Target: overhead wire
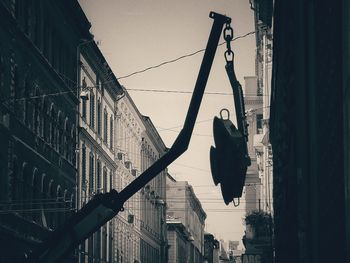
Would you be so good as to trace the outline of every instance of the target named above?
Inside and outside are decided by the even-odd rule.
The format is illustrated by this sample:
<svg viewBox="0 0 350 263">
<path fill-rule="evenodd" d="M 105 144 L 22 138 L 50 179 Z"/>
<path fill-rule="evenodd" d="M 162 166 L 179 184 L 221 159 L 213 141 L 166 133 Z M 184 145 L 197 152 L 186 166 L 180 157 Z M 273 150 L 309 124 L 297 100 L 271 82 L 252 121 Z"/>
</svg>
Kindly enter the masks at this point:
<svg viewBox="0 0 350 263">
<path fill-rule="evenodd" d="M 185 58 L 193 56 L 197 54 L 205 51 L 205 49 L 202 49 L 183 55 L 174 59 L 168 60 L 160 63 L 160 64 L 153 66 L 148 67 L 142 70 L 136 71 L 121 77 L 117 78 L 118 80 L 128 78 L 134 75 L 140 74 L 149 70 L 153 69 L 158 68 L 165 65 L 176 62 Z M 35 96 L 31 96 L 19 98 L 8 98 L 1 100 L 0 101 L 2 104 L 4 101 L 11 100 L 19 100 L 34 99 L 41 98 L 47 96 L 54 96 L 61 95 L 69 93 L 73 93 L 76 91 L 70 90 L 68 91 L 63 91 L 59 92 L 40 95 Z M 77 86 L 79 84 L 78 83 L 65 75 L 58 72 L 56 73 L 64 79 L 64 80 L 69 81 L 73 84 Z M 235 41 L 239 39 L 244 38 L 250 35 L 255 34 L 255 31 L 252 31 L 237 37 L 232 40 L 231 42 Z M 209 92 L 208 92 L 204 94 L 219 95 L 232 95 L 231 93 Z M 178 93 L 193 93 L 190 91 L 169 91 L 167 92 Z M 158 90 L 149 90 L 147 91 L 162 92 L 166 92 L 168 91 Z M 221 42 L 223 43 L 218 44 L 218 46 L 221 46 L 227 43 L 225 42 Z M 111 74 L 107 74 L 107 78 L 111 79 Z M 111 81 L 108 81 L 103 83 L 103 84 L 107 84 Z M 136 91 L 138 89 L 126 89 L 129 90 L 134 90 Z M 96 89 L 96 86 L 92 87 Z"/>
<path fill-rule="evenodd" d="M 181 56 L 174 59 L 169 60 L 165 61 L 153 66 L 150 66 L 144 69 L 136 71 L 118 78 L 117 77 L 118 80 L 128 78 L 134 75 L 143 73 L 150 70 L 161 67 L 162 66 L 176 62 L 185 58 L 187 58 L 193 56 L 197 54 L 205 51 L 205 48 Z M 232 42 L 235 41 L 238 39 L 244 38 L 250 35 L 255 34 L 255 31 L 252 31 L 245 34 L 232 39 L 231 43 Z M 219 43 L 218 46 L 221 46 L 227 43 L 225 42 L 221 42 L 223 43 Z"/>
</svg>

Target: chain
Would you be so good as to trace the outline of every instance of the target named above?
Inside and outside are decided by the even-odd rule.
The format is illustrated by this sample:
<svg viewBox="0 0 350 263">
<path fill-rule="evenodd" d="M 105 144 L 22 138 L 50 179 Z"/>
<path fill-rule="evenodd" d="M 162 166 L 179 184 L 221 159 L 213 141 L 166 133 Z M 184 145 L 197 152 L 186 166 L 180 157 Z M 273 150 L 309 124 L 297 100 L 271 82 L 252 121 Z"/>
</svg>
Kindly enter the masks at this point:
<svg viewBox="0 0 350 263">
<path fill-rule="evenodd" d="M 223 36 L 226 42 L 226 45 L 227 49 L 224 54 L 226 62 L 229 63 L 229 62 L 233 62 L 233 58 L 234 54 L 231 48 L 231 42 L 233 39 L 233 29 L 231 26 L 230 22 L 229 22 L 225 24 L 225 27 L 223 32 Z"/>
</svg>

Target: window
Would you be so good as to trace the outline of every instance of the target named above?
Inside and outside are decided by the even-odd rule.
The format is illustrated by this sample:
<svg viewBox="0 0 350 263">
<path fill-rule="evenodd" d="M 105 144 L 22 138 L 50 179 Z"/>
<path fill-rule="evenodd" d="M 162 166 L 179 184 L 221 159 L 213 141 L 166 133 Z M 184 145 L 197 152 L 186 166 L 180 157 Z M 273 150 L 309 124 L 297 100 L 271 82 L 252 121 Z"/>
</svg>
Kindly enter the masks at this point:
<svg viewBox="0 0 350 263">
<path fill-rule="evenodd" d="M 55 146 L 56 127 L 56 116 L 55 111 L 53 105 L 51 105 L 50 114 L 50 142 L 53 148 L 55 148 L 56 144 Z"/>
<path fill-rule="evenodd" d="M 32 125 L 31 120 L 32 120 L 30 116 L 31 116 L 31 103 L 29 99 L 25 99 L 24 102 L 24 122 L 30 129 Z M 24 84 L 24 96 L 25 98 L 29 98 L 31 95 L 31 89 L 28 77 L 26 77 Z"/>
<path fill-rule="evenodd" d="M 82 117 L 85 121 L 86 119 L 86 108 L 87 106 L 86 99 L 81 99 L 82 101 Z M 84 92 L 85 92 L 87 88 L 86 78 L 84 75 L 82 82 L 82 86 L 81 91 Z"/>
<path fill-rule="evenodd" d="M 85 190 L 86 190 L 86 147 L 84 143 L 82 146 L 82 175 L 81 181 L 82 179 L 82 189 Z"/>
<path fill-rule="evenodd" d="M 101 190 L 101 164 L 100 160 L 97 160 L 97 192 L 100 192 Z"/>
<path fill-rule="evenodd" d="M 48 129 L 48 114 L 47 100 L 46 102 L 44 98 L 43 101 L 42 105 L 41 122 L 41 137 L 45 140 L 47 141 L 48 137 L 47 135 Z"/>
<path fill-rule="evenodd" d="M 110 190 L 113 189 L 113 173 L 111 170 L 110 172 L 109 185 L 110 183 L 109 188 Z"/>
<path fill-rule="evenodd" d="M 58 143 L 58 149 L 61 154 L 64 152 L 64 135 L 64 129 L 62 116 L 61 112 L 59 112 L 58 117 L 58 127 L 57 131 Z"/>
<path fill-rule="evenodd" d="M 102 111 L 101 104 L 101 103 L 98 99 L 97 106 L 97 131 L 98 135 L 101 135 L 101 121 L 102 123 L 101 116 L 102 118 L 101 114 L 102 115 L 101 109 Z"/>
<path fill-rule="evenodd" d="M 108 114 L 105 108 L 104 113 L 104 132 L 103 130 L 104 136 L 104 141 L 107 145 L 108 143 Z"/>
<path fill-rule="evenodd" d="M 64 143 L 64 152 L 63 154 L 68 161 L 69 157 L 69 129 L 68 118 L 65 119 L 64 128 L 64 139 L 63 137 Z"/>
<path fill-rule="evenodd" d="M 34 101 L 34 106 L 33 123 L 33 129 L 35 133 L 35 134 L 40 135 L 40 134 L 41 126 L 40 128 L 41 122 L 41 118 L 42 112 L 40 111 L 41 107 L 41 101 L 37 99 L 35 100 Z M 35 95 L 38 96 L 39 96 L 39 93 L 36 89 Z"/>
<path fill-rule="evenodd" d="M 90 152 L 89 161 L 89 191 L 91 194 L 94 190 L 94 156 L 92 152 Z"/>
<path fill-rule="evenodd" d="M 11 82 L 10 97 L 14 99 L 19 97 L 19 79 L 18 68 L 13 59 L 11 57 Z"/>
<path fill-rule="evenodd" d="M 110 120 L 110 149 L 113 150 L 113 115 L 111 115 Z"/>
<path fill-rule="evenodd" d="M 262 134 L 263 132 L 262 119 L 263 121 L 263 114 L 257 114 L 256 116 L 256 120 L 257 134 Z"/>
<path fill-rule="evenodd" d="M 69 145 L 70 145 L 71 162 L 74 164 L 76 163 L 76 151 L 75 153 L 76 147 L 76 131 L 75 126 L 73 123 L 71 130 L 70 136 L 71 140 L 70 138 L 71 141 Z"/>
<path fill-rule="evenodd" d="M 107 175 L 107 170 L 105 166 L 103 169 L 103 191 L 105 194 L 108 190 L 108 186 L 107 182 L 108 184 Z"/>
<path fill-rule="evenodd" d="M 93 129 L 95 126 L 95 97 L 93 92 L 91 92 L 90 99 L 90 125 Z"/>
</svg>

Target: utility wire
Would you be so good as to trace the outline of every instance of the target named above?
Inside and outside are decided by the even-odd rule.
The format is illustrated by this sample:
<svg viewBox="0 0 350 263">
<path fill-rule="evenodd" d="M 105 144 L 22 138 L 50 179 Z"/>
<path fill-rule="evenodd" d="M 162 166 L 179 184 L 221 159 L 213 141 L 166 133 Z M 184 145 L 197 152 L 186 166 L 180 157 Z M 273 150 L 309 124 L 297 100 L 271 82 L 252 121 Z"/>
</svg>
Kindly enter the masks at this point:
<svg viewBox="0 0 350 263">
<path fill-rule="evenodd" d="M 185 58 L 193 56 L 197 54 L 205 51 L 205 49 L 201 49 L 194 52 L 177 57 L 177 58 L 162 62 L 159 64 L 152 66 L 146 68 L 126 75 L 121 77 L 117 78 L 118 80 L 128 78 L 134 75 L 143 73 L 150 70 L 161 67 L 162 66 L 176 62 Z M 233 39 L 232 39 L 231 43 L 232 42 L 238 39 L 244 38 L 250 35 L 255 34 L 255 30 L 251 32 L 247 33 L 244 35 L 239 36 Z M 227 43 L 225 42 L 221 42 L 223 43 L 218 44 L 218 46 L 221 46 Z"/>
<path fill-rule="evenodd" d="M 182 59 L 193 56 L 204 51 L 205 51 L 205 49 L 201 49 L 194 52 L 187 54 L 181 56 L 177 58 L 171 60 L 165 61 L 157 65 L 148 67 L 142 70 L 136 71 L 127 75 L 117 78 L 118 80 L 128 78 L 134 75 L 143 73 L 152 69 L 158 68 L 165 65 L 176 62 Z M 13 100 L 15 101 L 20 100 L 33 99 L 42 98 L 48 96 L 55 96 L 73 92 L 72 90 L 68 91 L 65 91 L 54 93 L 42 95 L 34 96 L 19 98 L 7 98 L 3 100 L 0 101 L 2 103 L 9 100 Z M 172 91 L 152 90 L 138 90 L 141 91 L 166 92 L 179 93 L 193 93 L 189 91 Z M 239 39 L 244 38 L 250 35 L 255 34 L 255 31 L 253 31 L 237 37 L 232 40 L 232 42 Z M 219 95 L 233 95 L 229 93 L 212 92 L 208 92 L 204 94 Z M 74 84 L 78 84 L 76 82 L 64 75 L 59 73 L 59 74 L 64 80 L 68 80 Z M 221 42 L 223 43 L 218 44 L 218 46 L 221 46 L 227 43 L 225 42 Z M 107 74 L 107 77 L 111 78 L 111 76 Z M 110 82 L 108 81 L 103 84 Z M 135 91 L 138 89 L 134 89 Z M 128 89 L 131 90 L 133 89 Z"/>
<path fill-rule="evenodd" d="M 153 69 L 163 66 L 167 64 L 173 63 L 185 58 L 193 56 L 206 50 L 205 49 L 201 49 L 196 51 L 179 57 L 174 59 L 163 62 L 157 65 L 148 67 L 142 70 L 137 71 L 121 77 L 117 78 L 118 80 L 130 77 L 134 75 L 142 73 L 147 71 Z M 65 91 L 54 93 L 40 95 L 18 98 L 7 98 L 0 101 L 2 103 L 6 101 L 16 101 L 20 100 L 33 99 L 42 98 L 48 96 L 55 96 L 75 92 L 72 90 L 68 91 Z M 190 94 L 194 92 L 190 91 L 174 91 L 158 90 L 136 89 L 126 89 L 132 91 L 139 91 L 162 92 L 174 93 L 185 94 Z M 77 82 L 69 78 L 65 74 L 58 73 L 64 80 L 67 80 L 76 86 Z M 207 92 L 204 94 L 215 95 L 228 95 L 232 96 L 232 93 L 214 92 Z M 253 31 L 240 36 L 233 39 L 232 42 L 238 39 L 244 38 L 250 35 L 255 34 L 255 31 Z M 223 42 L 217 45 L 220 46 L 226 44 L 226 42 Z M 258 96 L 256 95 L 245 95 L 248 96 Z M 106 84 L 110 82 L 108 81 L 103 83 Z M 110 78 L 112 76 L 108 75 L 106 76 Z M 96 88 L 95 86 L 92 88 Z"/>
<path fill-rule="evenodd" d="M 155 89 L 142 89 L 126 88 L 127 91 L 135 91 L 146 92 L 165 93 L 185 94 L 191 94 L 194 92 L 192 91 L 171 90 Z M 233 96 L 233 93 L 217 92 L 204 92 L 205 95 L 224 95 Z M 244 94 L 244 97 L 258 97 L 269 96 L 267 95 L 259 95 L 255 94 L 247 95 L 249 94 Z"/>
</svg>

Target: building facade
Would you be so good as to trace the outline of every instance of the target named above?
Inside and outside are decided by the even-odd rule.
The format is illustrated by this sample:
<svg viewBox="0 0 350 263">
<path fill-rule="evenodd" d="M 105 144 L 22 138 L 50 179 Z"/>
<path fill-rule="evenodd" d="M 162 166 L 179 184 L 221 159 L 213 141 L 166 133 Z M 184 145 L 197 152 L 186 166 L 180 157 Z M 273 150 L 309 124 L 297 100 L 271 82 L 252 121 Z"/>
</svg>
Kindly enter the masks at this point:
<svg viewBox="0 0 350 263">
<path fill-rule="evenodd" d="M 77 107 L 78 103 L 75 78 L 77 72 L 76 65 L 76 51 L 79 39 L 90 36 L 82 28 L 90 26 L 76 1 L 34 1 L 6 0 L 0 2 L 0 90 L 1 94 L 0 115 L 1 152 L 0 165 L 0 189 L 1 211 L 0 220 L 1 262 L 17 262 L 16 257 L 35 248 L 51 230 L 56 229 L 76 207 L 76 150 Z"/>
<path fill-rule="evenodd" d="M 79 190 L 79 208 L 86 204 L 95 194 L 108 192 L 117 185 L 117 165 L 115 161 L 115 124 L 116 120 L 115 109 L 115 104 L 122 89 L 120 85 L 113 74 L 95 42 L 91 39 L 80 43 L 79 48 L 79 63 L 80 73 L 78 76 L 80 93 L 79 126 L 79 176 L 77 181 Z M 111 221 L 101 228 L 83 243 L 80 249 L 80 258 L 81 262 L 113 262 L 114 257 L 113 242 L 114 230 L 113 221 Z"/>
<path fill-rule="evenodd" d="M 251 187 L 246 186 L 246 193 L 250 193 L 246 197 L 246 212 L 249 214 L 254 211 L 262 211 L 272 215 L 273 213 L 273 202 L 272 195 L 273 191 L 272 184 L 272 152 L 269 137 L 269 127 L 271 84 L 272 60 L 272 36 L 271 21 L 266 21 L 263 12 L 269 12 L 268 0 L 264 6 L 258 1 L 251 1 L 252 12 L 254 12 L 254 18 L 256 33 L 256 46 L 255 71 L 256 75 L 254 83 L 246 84 L 255 93 L 253 97 L 247 97 L 246 104 L 252 103 L 253 100 L 258 101 L 258 107 L 254 110 L 247 112 L 247 117 L 250 128 L 249 128 L 252 133 L 252 140 L 249 144 L 252 156 L 254 156 L 254 161 L 250 169 L 254 169 L 255 173 L 255 183 L 251 181 Z M 273 242 L 272 232 L 272 224 L 265 227 L 270 229 L 268 235 L 260 236 L 257 235 L 258 230 L 247 223 L 244 239 L 245 250 L 246 255 L 255 254 L 263 255 L 268 254 L 268 258 L 271 258 Z M 245 181 L 248 186 L 250 181 Z"/>
<path fill-rule="evenodd" d="M 256 150 L 257 142 L 262 139 L 262 135 L 263 131 L 262 127 L 263 111 L 263 98 L 260 93 L 258 89 L 257 81 L 257 77 L 252 76 L 250 77 L 244 77 L 245 82 L 244 89 L 244 100 L 246 111 L 246 115 L 248 126 L 248 153 L 251 159 L 251 164 L 247 170 L 245 185 L 245 189 L 246 213 L 248 213 L 254 210 L 259 209 L 261 184 L 261 179 L 259 175 L 259 170 L 260 164 L 257 163 L 257 154 Z"/>
<path fill-rule="evenodd" d="M 274 179 L 273 184 L 276 263 L 303 262 L 309 263 L 338 261 L 339 262 L 350 262 L 350 227 L 349 192 L 350 188 L 349 153 L 350 128 L 349 123 L 349 56 L 350 52 L 349 35 L 350 26 L 349 19 L 350 7 L 348 1 L 339 1 L 333 4 L 316 1 L 296 1 L 289 3 L 282 1 L 275 1 L 274 9 L 273 70 L 271 103 L 270 136 L 273 149 L 273 167 Z M 334 253 L 328 253 L 324 251 L 337 251 Z M 326 39 L 323 32 L 327 32 Z"/>
<path fill-rule="evenodd" d="M 189 236 L 187 239 L 186 250 L 182 257 L 186 257 L 186 262 L 195 263 L 203 261 L 204 253 L 204 230 L 206 215 L 202 207 L 200 202 L 194 193 L 192 186 L 185 181 L 177 181 L 170 176 L 167 176 L 166 186 L 167 196 L 167 216 L 181 222 L 185 228 L 184 232 L 187 232 Z M 172 262 L 169 256 L 169 263 Z"/>
<path fill-rule="evenodd" d="M 205 233 L 204 236 L 204 262 L 207 263 L 218 263 L 219 261 L 219 253 L 220 245 L 219 241 L 215 239 L 215 238 L 212 234 L 208 233 Z"/>
<path fill-rule="evenodd" d="M 124 188 L 141 173 L 141 155 L 142 137 L 145 127 L 142 116 L 126 90 L 124 91 L 123 97 L 118 100 L 116 104 L 116 115 L 115 146 L 116 152 L 115 159 L 118 167 L 115 185 L 115 189 L 119 192 Z M 138 192 L 124 204 L 124 212 L 120 212 L 114 220 L 114 237 L 115 243 L 114 262 L 140 262 L 141 218 L 141 211 L 140 192 Z"/>
<path fill-rule="evenodd" d="M 141 256 L 140 258 L 142 263 L 158 263 L 167 262 L 166 208 L 166 180 L 167 170 L 164 170 L 148 183 L 143 189 L 140 196 L 141 206 L 141 233 L 142 233 L 140 242 Z M 141 171 L 145 171 L 148 168 L 162 156 L 166 153 L 167 148 L 159 135 L 150 118 L 146 116 L 143 116 L 143 120 L 145 128 L 142 139 L 141 150 Z"/>
</svg>

